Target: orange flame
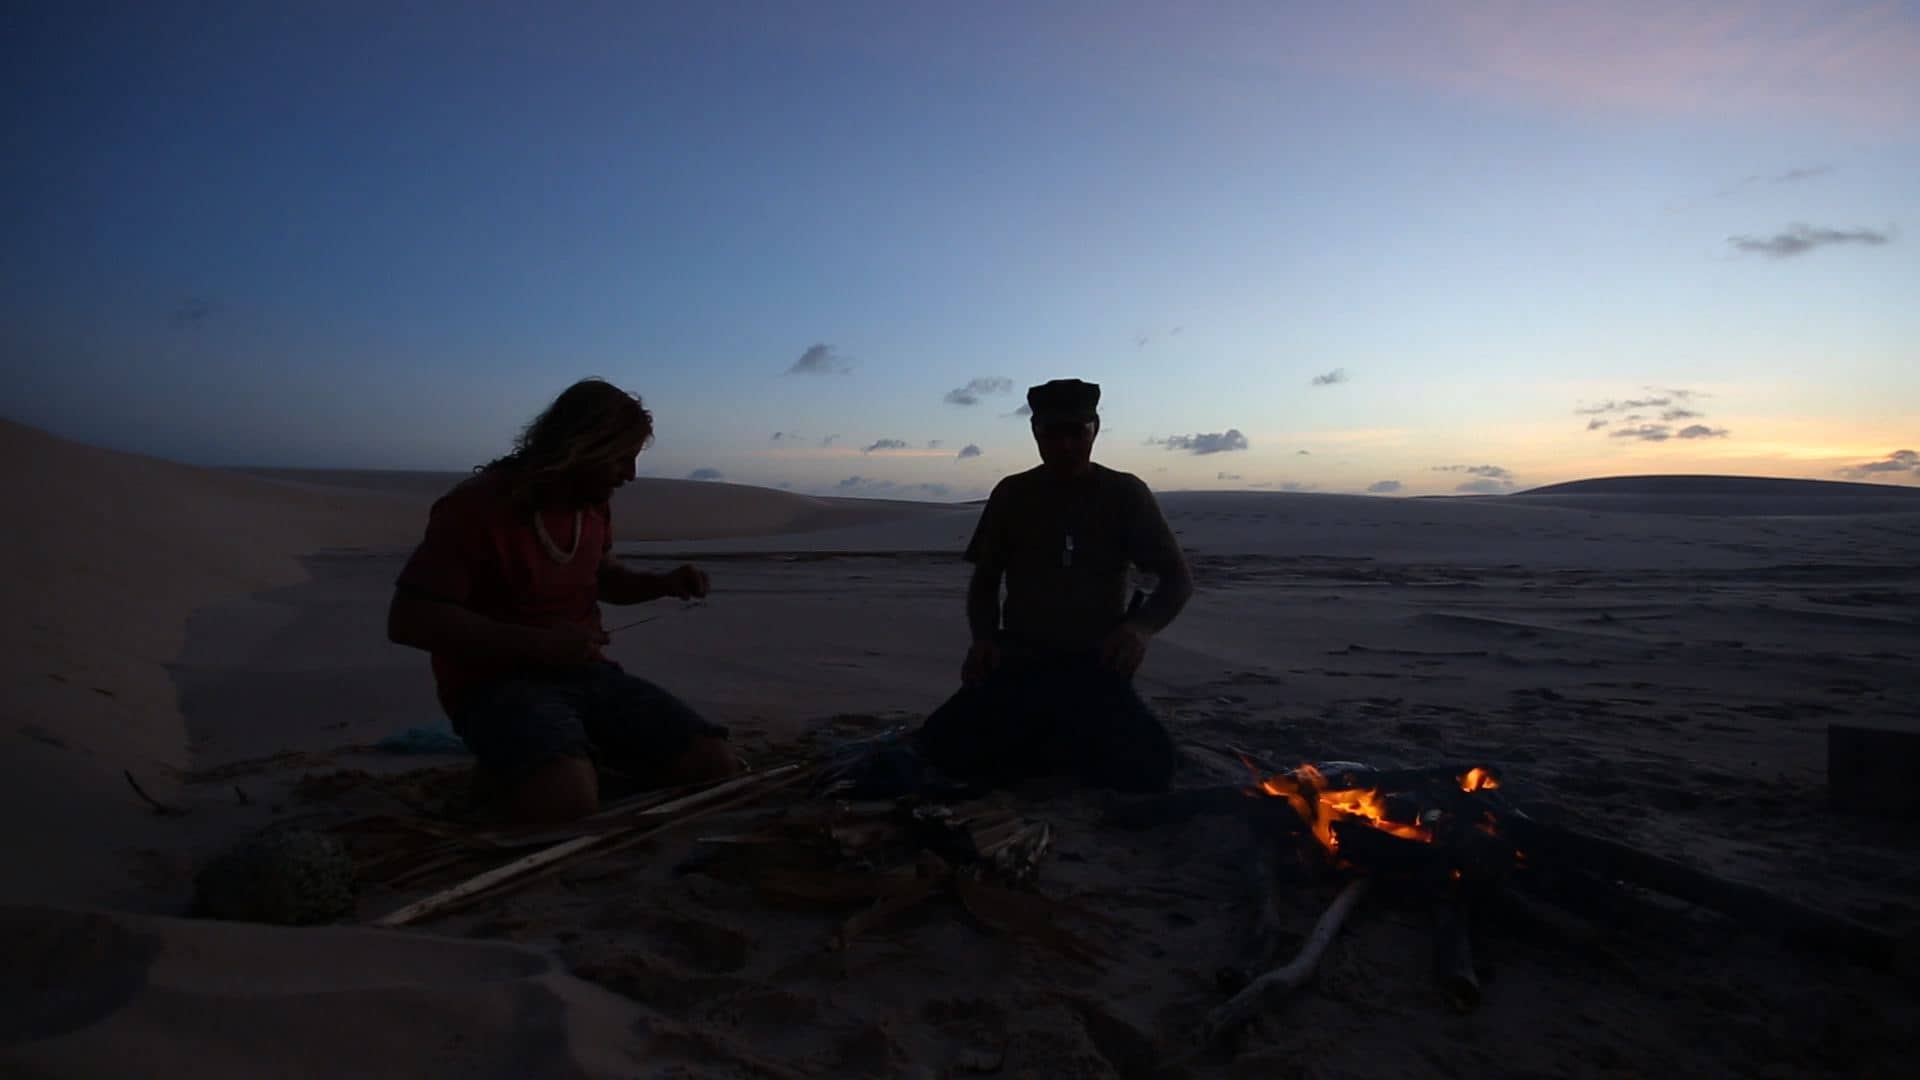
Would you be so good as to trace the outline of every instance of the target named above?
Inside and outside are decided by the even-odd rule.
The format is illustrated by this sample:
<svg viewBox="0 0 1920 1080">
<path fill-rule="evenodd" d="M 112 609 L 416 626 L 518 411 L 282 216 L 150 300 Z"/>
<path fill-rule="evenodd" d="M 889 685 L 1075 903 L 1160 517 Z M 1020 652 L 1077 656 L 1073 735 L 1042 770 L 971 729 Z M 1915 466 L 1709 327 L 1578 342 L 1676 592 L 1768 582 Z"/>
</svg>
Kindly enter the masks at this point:
<svg viewBox="0 0 1920 1080">
<path fill-rule="evenodd" d="M 1422 826 L 1397 823 L 1387 820 L 1385 802 L 1378 791 L 1367 789 L 1328 791 L 1324 774 L 1310 765 L 1304 765 L 1292 772 L 1265 778 L 1260 781 L 1261 790 L 1270 795 L 1287 799 L 1298 816 L 1309 825 L 1315 837 L 1326 850 L 1337 853 L 1339 845 L 1333 830 L 1335 821 L 1358 819 L 1372 827 L 1404 839 L 1431 843 L 1431 832 Z"/>
<path fill-rule="evenodd" d="M 1469 770 L 1458 779 L 1462 791 L 1469 793 L 1484 790 L 1493 790 L 1499 788 L 1499 783 L 1492 773 L 1482 767 L 1476 766 Z"/>
<path fill-rule="evenodd" d="M 1312 765 L 1302 765 L 1295 770 L 1259 779 L 1259 788 L 1265 794 L 1286 799 L 1300 819 L 1308 824 L 1319 843 L 1329 852 L 1337 853 L 1340 846 L 1332 827 L 1336 821 L 1357 819 L 1374 828 L 1404 839 L 1431 843 L 1434 837 L 1426 826 L 1388 821 L 1385 799 L 1379 791 L 1372 789 L 1329 790 L 1325 775 Z M 1468 792 L 1497 789 L 1500 785 L 1496 777 L 1484 767 L 1474 766 L 1457 778 L 1461 791 Z M 1261 772 L 1253 761 L 1241 754 L 1241 759 L 1258 778 Z M 1483 825 L 1483 831 L 1495 831 Z"/>
</svg>

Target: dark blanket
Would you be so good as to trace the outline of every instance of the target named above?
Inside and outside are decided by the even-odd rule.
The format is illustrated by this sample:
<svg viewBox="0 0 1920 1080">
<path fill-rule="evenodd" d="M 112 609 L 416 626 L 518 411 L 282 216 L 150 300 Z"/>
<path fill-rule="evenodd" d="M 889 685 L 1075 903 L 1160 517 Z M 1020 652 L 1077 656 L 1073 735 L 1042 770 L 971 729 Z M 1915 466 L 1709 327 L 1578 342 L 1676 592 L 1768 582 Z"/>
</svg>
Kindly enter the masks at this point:
<svg viewBox="0 0 1920 1080">
<path fill-rule="evenodd" d="M 1010 659 L 979 684 L 963 687 L 929 717 L 912 740 L 921 757 L 945 774 L 999 786 L 1035 776 L 1071 775 L 1092 786 L 1130 792 L 1162 791 L 1168 787 L 1176 760 L 1167 731 L 1134 689 L 1131 678 L 1103 669 L 1093 657 L 1059 656 Z"/>
</svg>

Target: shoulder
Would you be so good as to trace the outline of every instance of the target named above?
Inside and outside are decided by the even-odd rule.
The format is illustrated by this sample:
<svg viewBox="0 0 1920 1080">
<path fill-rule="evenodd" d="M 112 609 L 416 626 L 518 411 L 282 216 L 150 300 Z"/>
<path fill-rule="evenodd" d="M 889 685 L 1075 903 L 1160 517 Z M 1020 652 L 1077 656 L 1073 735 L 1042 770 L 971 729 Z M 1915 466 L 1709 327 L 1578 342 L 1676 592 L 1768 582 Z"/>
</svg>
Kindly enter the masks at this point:
<svg viewBox="0 0 1920 1080">
<path fill-rule="evenodd" d="M 1143 479 L 1132 473 L 1108 468 L 1096 463 L 1093 467 L 1099 484 L 1103 490 L 1131 497 L 1153 501 L 1152 491 Z"/>
<path fill-rule="evenodd" d="M 434 517 L 465 522 L 488 522 L 510 516 L 510 497 L 502 477 L 492 473 L 481 472 L 464 478 L 433 503 L 431 513 Z"/>
<path fill-rule="evenodd" d="M 1034 490 L 1041 480 L 1044 466 L 1036 466 L 1035 468 L 1005 476 L 995 485 L 990 496 L 990 501 L 997 501 L 1019 498 Z"/>
</svg>

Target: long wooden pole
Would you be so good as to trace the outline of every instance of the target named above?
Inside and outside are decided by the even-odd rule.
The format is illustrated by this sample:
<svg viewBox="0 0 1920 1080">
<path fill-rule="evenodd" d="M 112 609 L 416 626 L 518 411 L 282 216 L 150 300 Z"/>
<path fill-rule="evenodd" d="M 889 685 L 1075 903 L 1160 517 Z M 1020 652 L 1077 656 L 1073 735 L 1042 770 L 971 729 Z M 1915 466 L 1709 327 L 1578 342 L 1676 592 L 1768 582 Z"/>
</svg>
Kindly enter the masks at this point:
<svg viewBox="0 0 1920 1080">
<path fill-rule="evenodd" d="M 511 881 L 528 876 L 577 854 L 602 845 L 610 847 L 627 833 L 657 822 L 661 817 L 715 802 L 735 792 L 799 770 L 801 765 L 790 764 L 735 778 L 644 811 L 633 825 L 622 831 L 594 833 L 567 840 L 478 875 L 375 920 L 374 925 L 389 927 L 402 926 L 443 910 L 449 909 Z"/>
</svg>

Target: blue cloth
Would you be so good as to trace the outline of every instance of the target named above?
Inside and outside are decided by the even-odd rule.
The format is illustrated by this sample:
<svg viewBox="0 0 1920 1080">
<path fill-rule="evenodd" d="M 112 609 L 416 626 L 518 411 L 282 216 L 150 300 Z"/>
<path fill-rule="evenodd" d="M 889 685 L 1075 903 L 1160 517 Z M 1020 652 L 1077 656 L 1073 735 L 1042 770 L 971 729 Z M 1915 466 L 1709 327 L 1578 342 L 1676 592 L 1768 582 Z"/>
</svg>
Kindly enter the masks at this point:
<svg viewBox="0 0 1920 1080">
<path fill-rule="evenodd" d="M 470 752 L 466 742 L 443 724 L 436 726 L 415 726 L 385 737 L 374 744 L 375 749 L 384 752 L 402 754 L 465 754 Z"/>
</svg>

